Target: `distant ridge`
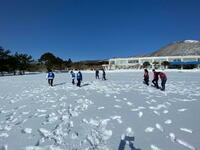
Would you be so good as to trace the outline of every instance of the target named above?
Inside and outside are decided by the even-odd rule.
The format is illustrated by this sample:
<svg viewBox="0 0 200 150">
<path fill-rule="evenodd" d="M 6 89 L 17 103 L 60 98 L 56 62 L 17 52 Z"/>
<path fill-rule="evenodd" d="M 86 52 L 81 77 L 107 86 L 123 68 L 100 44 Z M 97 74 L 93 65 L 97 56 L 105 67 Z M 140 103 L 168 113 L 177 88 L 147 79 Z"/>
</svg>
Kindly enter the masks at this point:
<svg viewBox="0 0 200 150">
<path fill-rule="evenodd" d="M 166 46 L 150 54 L 143 54 L 135 56 L 129 56 L 132 57 L 151 57 L 168 56 L 195 56 L 200 55 L 200 41 L 194 40 L 183 40 L 185 41 L 180 41 L 169 44 Z"/>
<path fill-rule="evenodd" d="M 160 56 L 183 56 L 196 55 L 200 55 L 200 41 L 192 40 L 184 40 L 186 41 L 181 41 L 172 43 L 162 48 L 157 51 L 154 52 L 154 53 L 146 55 L 142 55 L 147 57 Z"/>
</svg>

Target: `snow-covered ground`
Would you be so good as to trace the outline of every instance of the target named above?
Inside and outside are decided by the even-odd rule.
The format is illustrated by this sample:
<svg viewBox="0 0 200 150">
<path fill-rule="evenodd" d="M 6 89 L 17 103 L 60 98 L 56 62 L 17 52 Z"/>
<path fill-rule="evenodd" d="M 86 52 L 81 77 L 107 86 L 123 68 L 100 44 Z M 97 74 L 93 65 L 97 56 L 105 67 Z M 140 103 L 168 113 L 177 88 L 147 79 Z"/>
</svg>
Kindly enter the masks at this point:
<svg viewBox="0 0 200 150">
<path fill-rule="evenodd" d="M 55 86 L 49 88 L 45 79 L 46 74 L 41 74 L 21 76 L 16 76 L 0 77 L 0 150 L 97 150 L 137 150 L 195 150 L 200 149 L 200 72 L 167 72 L 168 79 L 165 92 L 156 89 L 150 86 L 147 86 L 142 83 L 143 72 L 113 72 L 107 73 L 108 80 L 104 81 L 94 79 L 94 73 L 88 72 L 83 72 L 83 82 L 81 88 L 71 85 L 71 80 L 68 73 L 56 74 Z"/>
</svg>

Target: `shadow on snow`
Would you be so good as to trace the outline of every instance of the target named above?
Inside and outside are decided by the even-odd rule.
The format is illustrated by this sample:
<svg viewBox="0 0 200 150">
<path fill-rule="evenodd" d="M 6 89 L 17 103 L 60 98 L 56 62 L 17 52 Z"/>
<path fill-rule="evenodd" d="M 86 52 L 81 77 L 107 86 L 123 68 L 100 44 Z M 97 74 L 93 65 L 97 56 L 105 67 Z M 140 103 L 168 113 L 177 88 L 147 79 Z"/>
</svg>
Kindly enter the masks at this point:
<svg viewBox="0 0 200 150">
<path fill-rule="evenodd" d="M 118 150 L 125 150 L 126 144 L 127 143 L 129 143 L 129 146 L 130 150 L 141 150 L 143 149 L 136 148 L 134 147 L 134 143 L 133 142 L 135 139 L 135 137 L 124 136 L 126 137 L 123 139 L 121 139 Z"/>
</svg>

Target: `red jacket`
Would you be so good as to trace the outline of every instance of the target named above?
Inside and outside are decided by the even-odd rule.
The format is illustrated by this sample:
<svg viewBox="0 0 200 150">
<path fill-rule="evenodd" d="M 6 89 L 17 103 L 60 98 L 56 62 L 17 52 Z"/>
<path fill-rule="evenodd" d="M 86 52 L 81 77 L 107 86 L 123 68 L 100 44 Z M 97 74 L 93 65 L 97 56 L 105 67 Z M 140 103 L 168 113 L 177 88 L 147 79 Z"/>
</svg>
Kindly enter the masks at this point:
<svg viewBox="0 0 200 150">
<path fill-rule="evenodd" d="M 154 72 L 154 80 L 158 80 L 158 78 L 159 72 Z"/>
<path fill-rule="evenodd" d="M 167 79 L 167 77 L 165 73 L 161 72 L 159 74 L 161 81 L 163 79 Z"/>
<path fill-rule="evenodd" d="M 144 78 L 149 78 L 149 75 L 146 71 L 144 74 Z"/>
</svg>

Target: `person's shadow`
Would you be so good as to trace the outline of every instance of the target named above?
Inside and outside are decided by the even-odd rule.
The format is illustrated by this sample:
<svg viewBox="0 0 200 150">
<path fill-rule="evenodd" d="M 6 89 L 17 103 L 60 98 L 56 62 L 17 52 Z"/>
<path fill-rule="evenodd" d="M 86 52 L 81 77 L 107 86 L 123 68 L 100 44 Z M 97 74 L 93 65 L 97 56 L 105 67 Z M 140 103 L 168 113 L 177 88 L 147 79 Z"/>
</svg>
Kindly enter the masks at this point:
<svg viewBox="0 0 200 150">
<path fill-rule="evenodd" d="M 129 148 L 132 150 L 140 150 L 142 149 L 135 148 L 134 145 L 133 141 L 135 140 L 135 137 L 124 136 L 126 137 L 123 139 L 121 139 L 118 150 L 125 150 L 126 142 L 130 143 L 129 144 Z"/>
<path fill-rule="evenodd" d="M 86 83 L 82 85 L 80 86 L 82 87 L 91 85 L 88 83 Z"/>
<path fill-rule="evenodd" d="M 54 84 L 54 86 L 57 86 L 66 84 L 66 82 L 64 82 L 60 83 Z"/>
</svg>

